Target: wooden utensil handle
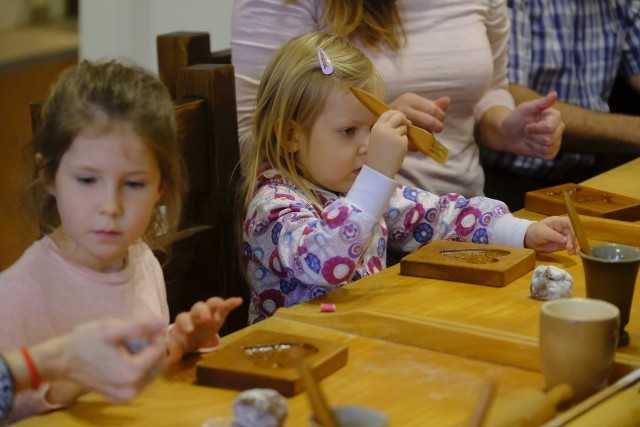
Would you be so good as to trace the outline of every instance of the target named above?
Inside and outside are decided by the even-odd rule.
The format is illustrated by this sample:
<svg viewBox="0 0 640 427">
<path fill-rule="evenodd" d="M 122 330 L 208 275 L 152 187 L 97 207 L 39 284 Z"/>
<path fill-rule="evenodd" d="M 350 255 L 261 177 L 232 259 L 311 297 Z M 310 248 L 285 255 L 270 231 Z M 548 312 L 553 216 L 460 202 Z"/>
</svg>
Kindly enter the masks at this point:
<svg viewBox="0 0 640 427">
<path fill-rule="evenodd" d="M 300 372 L 313 412 L 313 417 L 325 427 L 339 427 L 338 422 L 326 401 L 312 370 L 299 352 L 293 350 L 292 356 Z"/>
<path fill-rule="evenodd" d="M 549 390 L 547 394 L 552 403 L 557 407 L 560 404 L 569 400 L 574 397 L 574 390 L 572 386 L 568 384 L 559 384 L 554 387 L 550 390 Z"/>
<path fill-rule="evenodd" d="M 581 248 L 582 252 L 588 255 L 591 255 L 591 248 L 588 241 L 585 233 L 568 191 L 563 191 L 563 196 L 565 205 L 575 233 Z"/>
</svg>

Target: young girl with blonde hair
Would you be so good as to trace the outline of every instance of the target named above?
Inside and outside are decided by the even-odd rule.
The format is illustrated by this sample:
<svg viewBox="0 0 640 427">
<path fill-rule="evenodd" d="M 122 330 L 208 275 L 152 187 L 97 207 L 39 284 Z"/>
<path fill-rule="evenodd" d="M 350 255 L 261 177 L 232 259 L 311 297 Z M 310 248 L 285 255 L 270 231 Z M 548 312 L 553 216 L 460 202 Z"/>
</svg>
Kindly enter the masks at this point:
<svg viewBox="0 0 640 427">
<path fill-rule="evenodd" d="M 109 317 L 128 319 L 142 316 L 162 319 L 168 325 L 169 315 L 162 269 L 151 249 L 160 249 L 170 241 L 178 225 L 185 186 L 172 102 L 166 88 L 155 76 L 139 67 L 124 65 L 114 61 L 97 63 L 84 62 L 64 72 L 53 87 L 44 107 L 43 123 L 33 140 L 35 161 L 30 193 L 37 208 L 44 236 L 31 245 L 15 264 L 0 274 L 0 351 L 15 350 L 67 333 L 84 322 Z M 168 334 L 168 362 L 176 362 L 184 354 L 217 343 L 217 333 L 229 312 L 242 302 L 238 297 L 229 299 L 211 298 L 207 301 L 194 304 L 190 312 L 180 313 Z M 12 414 L 16 418 L 72 402 L 84 390 L 76 383 L 56 379 L 25 396 L 32 404 L 17 404 L 24 412 Z"/>
<path fill-rule="evenodd" d="M 444 239 L 528 247 L 545 253 L 566 248 L 572 254 L 576 247 L 575 236 L 567 217 L 550 217 L 538 222 L 515 218 L 502 202 L 482 197 L 467 199 L 458 194 L 439 196 L 419 189 L 402 186 L 393 180 L 407 152 L 407 118 L 398 110 L 389 110 L 377 118 L 354 97 L 349 88 L 356 87 L 383 98 L 384 85 L 376 69 L 365 55 L 348 40 L 335 34 L 313 32 L 287 41 L 272 57 L 259 87 L 253 131 L 254 139 L 243 186 L 246 215 L 242 225 L 244 258 L 251 291 L 249 321 L 253 323 L 272 315 L 277 308 L 293 306 L 383 269 L 388 247 L 411 251 L 433 240 Z"/>
</svg>

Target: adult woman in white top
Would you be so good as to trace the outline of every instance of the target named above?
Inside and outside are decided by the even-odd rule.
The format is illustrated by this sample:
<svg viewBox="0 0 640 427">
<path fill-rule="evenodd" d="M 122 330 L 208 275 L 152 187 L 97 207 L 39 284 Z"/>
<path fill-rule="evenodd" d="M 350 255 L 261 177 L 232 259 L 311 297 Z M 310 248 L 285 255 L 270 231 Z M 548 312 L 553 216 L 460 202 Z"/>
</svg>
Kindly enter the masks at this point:
<svg viewBox="0 0 640 427">
<path fill-rule="evenodd" d="M 288 39 L 304 33 L 317 30 L 337 32 L 347 36 L 367 54 L 381 74 L 388 90 L 388 103 L 396 109 L 403 111 L 414 124 L 436 133 L 438 139 L 449 149 L 449 160 L 444 164 L 439 164 L 416 151 L 410 152 L 396 178 L 400 183 L 426 189 L 437 194 L 456 192 L 468 197 L 483 195 L 484 176 L 479 160 L 478 142 L 496 150 L 550 159 L 557 154 L 564 125 L 557 110 L 551 108 L 557 97 L 555 93 L 516 107 L 508 89 L 506 73 L 509 24 L 504 0 L 355 0 L 346 2 L 341 0 L 235 0 L 232 25 L 232 59 L 235 69 L 240 139 L 243 153 L 251 142 L 251 124 L 258 85 L 263 71 L 272 53 Z"/>
</svg>

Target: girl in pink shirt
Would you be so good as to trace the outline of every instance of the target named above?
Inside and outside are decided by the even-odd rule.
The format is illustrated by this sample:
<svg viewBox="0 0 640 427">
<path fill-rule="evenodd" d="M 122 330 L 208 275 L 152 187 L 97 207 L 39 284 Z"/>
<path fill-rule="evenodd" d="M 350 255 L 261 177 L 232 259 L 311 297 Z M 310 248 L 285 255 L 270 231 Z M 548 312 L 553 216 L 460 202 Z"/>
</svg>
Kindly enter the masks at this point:
<svg viewBox="0 0 640 427">
<path fill-rule="evenodd" d="M 93 63 L 85 61 L 63 73 L 46 102 L 42 126 L 34 137 L 35 168 L 29 194 L 37 207 L 41 226 L 46 234 L 32 245 L 14 265 L 0 274 L 0 351 L 15 350 L 71 331 L 79 324 L 106 317 L 129 318 L 144 316 L 160 318 L 168 325 L 169 316 L 162 270 L 151 249 L 160 249 L 174 237 L 180 216 L 182 200 L 185 187 L 172 102 L 164 85 L 153 75 L 136 66 L 127 66 L 115 62 Z M 168 334 L 168 362 L 175 362 L 185 354 L 203 347 L 217 344 L 217 333 L 228 313 L 242 302 L 238 297 L 229 299 L 211 298 L 205 302 L 197 302 L 189 312 L 179 314 Z M 83 390 L 78 384 L 70 381 L 51 381 L 26 397 L 33 401 L 31 405 L 17 405 L 25 412 L 14 414 L 16 418 L 75 400 Z"/>
</svg>

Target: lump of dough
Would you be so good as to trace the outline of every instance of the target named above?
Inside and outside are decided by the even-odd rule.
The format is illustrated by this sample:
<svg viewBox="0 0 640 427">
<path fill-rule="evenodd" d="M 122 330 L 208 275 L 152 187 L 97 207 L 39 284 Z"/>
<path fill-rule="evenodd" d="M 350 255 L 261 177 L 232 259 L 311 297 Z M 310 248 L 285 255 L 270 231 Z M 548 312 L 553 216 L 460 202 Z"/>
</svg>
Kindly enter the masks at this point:
<svg viewBox="0 0 640 427">
<path fill-rule="evenodd" d="M 235 400 L 232 407 L 236 420 L 236 425 L 243 427 L 281 427 L 288 414 L 288 404 L 286 399 L 280 394 L 276 390 L 263 388 L 245 390 Z"/>
<path fill-rule="evenodd" d="M 563 269 L 553 266 L 549 266 L 539 265 L 534 271 L 530 287 L 531 297 L 540 300 L 549 300 L 561 298 L 568 298 L 572 296 L 573 280 L 570 274 Z"/>
</svg>

